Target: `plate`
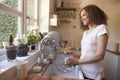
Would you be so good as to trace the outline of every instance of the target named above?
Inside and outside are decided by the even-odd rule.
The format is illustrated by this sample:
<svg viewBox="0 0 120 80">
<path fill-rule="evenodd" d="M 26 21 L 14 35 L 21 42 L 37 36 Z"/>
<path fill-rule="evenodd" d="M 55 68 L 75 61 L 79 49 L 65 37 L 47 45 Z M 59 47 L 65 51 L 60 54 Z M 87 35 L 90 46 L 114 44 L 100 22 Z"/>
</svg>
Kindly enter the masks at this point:
<svg viewBox="0 0 120 80">
<path fill-rule="evenodd" d="M 56 45 L 54 39 L 48 37 L 46 38 L 45 38 L 41 41 L 40 50 L 44 57 L 44 58 L 49 59 L 49 56 L 51 60 L 51 54 L 53 57 L 56 52 Z"/>
<path fill-rule="evenodd" d="M 65 59 L 73 56 L 72 55 L 72 54 L 65 52 L 58 52 L 55 56 L 55 58 L 53 60 L 53 64 L 55 68 L 59 71 L 64 72 L 69 72 L 73 70 L 74 68 L 74 66 L 72 65 L 66 64 Z"/>
</svg>

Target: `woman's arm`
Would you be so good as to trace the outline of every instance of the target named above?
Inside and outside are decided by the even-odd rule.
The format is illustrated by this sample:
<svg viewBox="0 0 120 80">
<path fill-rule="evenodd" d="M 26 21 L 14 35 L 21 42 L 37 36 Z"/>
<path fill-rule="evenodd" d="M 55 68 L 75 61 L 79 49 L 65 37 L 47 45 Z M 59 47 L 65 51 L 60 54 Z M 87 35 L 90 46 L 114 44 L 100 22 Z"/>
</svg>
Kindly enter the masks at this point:
<svg viewBox="0 0 120 80">
<path fill-rule="evenodd" d="M 69 47 L 65 47 L 67 48 L 61 48 L 60 51 L 67 52 L 71 54 L 75 57 L 80 58 L 80 52 L 78 52 L 75 48 Z"/>
<path fill-rule="evenodd" d="M 97 50 L 96 54 L 92 57 L 89 57 L 84 59 L 80 59 L 79 62 L 80 64 L 85 63 L 92 63 L 103 59 L 105 54 L 106 49 L 108 40 L 108 35 L 106 34 L 104 34 L 98 37 L 97 46 Z"/>
<path fill-rule="evenodd" d="M 97 46 L 97 51 L 95 55 L 91 57 L 88 57 L 84 59 L 76 59 L 75 57 L 71 58 L 70 57 L 68 61 L 67 59 L 67 63 L 70 64 L 79 64 L 92 63 L 103 59 L 105 54 L 105 52 L 107 45 L 108 39 L 108 35 L 106 34 L 104 34 L 98 37 Z"/>
</svg>

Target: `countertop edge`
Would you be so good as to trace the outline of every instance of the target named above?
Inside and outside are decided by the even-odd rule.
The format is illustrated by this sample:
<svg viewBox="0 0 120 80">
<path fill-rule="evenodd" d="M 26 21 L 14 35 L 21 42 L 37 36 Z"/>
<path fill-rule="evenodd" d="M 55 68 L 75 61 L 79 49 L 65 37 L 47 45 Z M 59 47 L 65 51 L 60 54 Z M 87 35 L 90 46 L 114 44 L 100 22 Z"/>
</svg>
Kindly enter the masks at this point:
<svg viewBox="0 0 120 80">
<path fill-rule="evenodd" d="M 112 51 L 108 49 L 105 50 L 111 53 L 116 55 L 120 55 L 120 51 Z"/>
</svg>

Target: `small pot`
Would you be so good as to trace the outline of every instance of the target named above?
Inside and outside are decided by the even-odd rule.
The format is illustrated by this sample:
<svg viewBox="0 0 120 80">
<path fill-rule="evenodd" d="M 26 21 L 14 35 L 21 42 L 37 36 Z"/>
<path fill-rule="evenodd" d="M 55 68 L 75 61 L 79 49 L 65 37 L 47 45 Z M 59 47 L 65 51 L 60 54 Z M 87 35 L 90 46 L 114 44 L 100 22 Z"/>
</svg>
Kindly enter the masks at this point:
<svg viewBox="0 0 120 80">
<path fill-rule="evenodd" d="M 9 46 L 11 47 L 6 47 L 6 49 L 7 53 L 6 51 L 8 61 L 10 61 L 16 59 L 16 55 L 17 51 L 16 49 L 18 49 L 14 46 Z"/>
<path fill-rule="evenodd" d="M 27 56 L 28 52 L 28 47 L 26 43 L 25 45 L 23 45 L 17 46 L 17 56 L 20 57 Z"/>
</svg>

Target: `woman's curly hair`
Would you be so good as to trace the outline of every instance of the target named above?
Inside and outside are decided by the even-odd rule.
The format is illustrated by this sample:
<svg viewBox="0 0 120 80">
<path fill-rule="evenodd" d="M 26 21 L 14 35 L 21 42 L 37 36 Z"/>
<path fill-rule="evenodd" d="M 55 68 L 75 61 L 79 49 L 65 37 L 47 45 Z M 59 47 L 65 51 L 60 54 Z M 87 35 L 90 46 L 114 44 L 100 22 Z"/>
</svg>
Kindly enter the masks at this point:
<svg viewBox="0 0 120 80">
<path fill-rule="evenodd" d="M 90 21 L 93 23 L 95 23 L 97 25 L 103 24 L 107 25 L 107 16 L 102 9 L 101 9 L 95 5 L 91 5 L 93 4 L 89 5 L 80 10 L 80 16 L 81 14 L 81 13 L 84 9 L 87 13 L 88 11 Z M 81 20 L 81 15 L 80 17 L 80 21 L 81 29 L 86 30 L 88 29 L 88 26 L 83 24 L 83 22 Z"/>
</svg>

